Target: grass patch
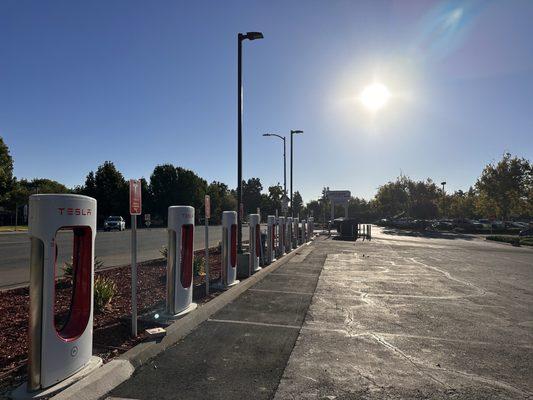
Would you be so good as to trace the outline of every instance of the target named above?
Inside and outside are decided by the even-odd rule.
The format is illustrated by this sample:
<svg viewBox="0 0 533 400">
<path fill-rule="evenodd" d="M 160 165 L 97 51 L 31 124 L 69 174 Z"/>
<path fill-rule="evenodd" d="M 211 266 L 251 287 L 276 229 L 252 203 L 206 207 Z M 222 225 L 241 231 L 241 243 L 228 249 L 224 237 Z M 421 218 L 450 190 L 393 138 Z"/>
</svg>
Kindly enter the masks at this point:
<svg viewBox="0 0 533 400">
<path fill-rule="evenodd" d="M 525 237 L 521 238 L 518 236 L 510 236 L 496 235 L 486 236 L 486 240 L 496 241 L 506 243 L 508 243 L 514 246 L 519 246 L 524 245 L 529 246 L 533 246 L 533 237 Z"/>
</svg>

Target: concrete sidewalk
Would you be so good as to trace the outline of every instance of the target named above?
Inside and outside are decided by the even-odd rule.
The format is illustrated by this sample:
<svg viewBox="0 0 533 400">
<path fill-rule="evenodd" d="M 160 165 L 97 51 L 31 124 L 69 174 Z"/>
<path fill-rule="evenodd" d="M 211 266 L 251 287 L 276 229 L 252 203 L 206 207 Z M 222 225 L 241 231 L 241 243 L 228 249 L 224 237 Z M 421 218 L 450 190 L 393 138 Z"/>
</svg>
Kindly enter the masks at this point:
<svg viewBox="0 0 533 400">
<path fill-rule="evenodd" d="M 314 254 L 314 245 L 302 247 L 297 255 L 207 320 L 180 342 L 138 369 L 132 378 L 113 390 L 109 396 L 138 399 L 268 399 L 273 397 L 299 333 L 316 286 L 326 254 Z"/>
</svg>

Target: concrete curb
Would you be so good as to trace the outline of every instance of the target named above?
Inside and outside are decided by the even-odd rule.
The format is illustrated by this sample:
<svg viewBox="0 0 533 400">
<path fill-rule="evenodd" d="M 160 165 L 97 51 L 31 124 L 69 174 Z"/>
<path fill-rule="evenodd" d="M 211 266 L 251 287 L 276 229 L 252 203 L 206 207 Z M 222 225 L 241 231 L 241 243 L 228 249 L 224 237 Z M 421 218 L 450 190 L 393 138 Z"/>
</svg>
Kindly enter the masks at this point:
<svg viewBox="0 0 533 400">
<path fill-rule="evenodd" d="M 169 347 L 175 344 L 212 315 L 234 300 L 251 287 L 262 280 L 270 273 L 276 270 L 297 255 L 297 251 L 310 243 L 304 243 L 291 252 L 268 266 L 264 267 L 259 271 L 239 284 L 231 288 L 189 314 L 173 323 L 166 328 L 168 334 L 158 341 L 142 342 L 117 358 L 104 365 L 92 374 L 82 379 L 52 398 L 56 400 L 98 400 L 107 394 L 116 387 L 131 377 L 135 369 L 139 367 Z"/>
</svg>

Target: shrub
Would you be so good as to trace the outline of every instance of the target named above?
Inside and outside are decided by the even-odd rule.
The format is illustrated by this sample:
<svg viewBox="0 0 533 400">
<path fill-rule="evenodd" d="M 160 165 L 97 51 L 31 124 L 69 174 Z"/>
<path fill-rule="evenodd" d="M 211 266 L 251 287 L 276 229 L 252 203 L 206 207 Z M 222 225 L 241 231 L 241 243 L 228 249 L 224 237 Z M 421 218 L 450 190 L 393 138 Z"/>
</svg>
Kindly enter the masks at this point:
<svg viewBox="0 0 533 400">
<path fill-rule="evenodd" d="M 166 246 L 162 246 L 159 251 L 162 256 L 162 257 L 166 259 L 168 254 L 168 250 Z"/>
<path fill-rule="evenodd" d="M 193 262 L 193 268 L 194 276 L 197 276 L 205 274 L 205 257 L 194 257 Z"/>
<path fill-rule="evenodd" d="M 520 238 L 516 236 L 506 236 L 496 235 L 486 236 L 486 240 L 489 240 L 501 242 L 512 244 L 514 246 L 520 246 Z"/>
<path fill-rule="evenodd" d="M 101 312 L 108 307 L 111 301 L 117 292 L 117 288 L 116 283 L 109 278 L 98 276 L 94 281 L 94 308 L 96 312 Z"/>
<path fill-rule="evenodd" d="M 62 266 L 63 273 L 65 278 L 69 278 L 71 281 L 73 278 L 73 266 L 72 257 L 71 260 L 65 262 L 63 268 Z M 97 257 L 95 257 L 94 263 L 94 267 L 95 271 L 100 269 L 104 267 L 104 262 Z"/>
<path fill-rule="evenodd" d="M 528 237 L 520 239 L 520 244 L 523 245 L 529 246 L 533 246 L 533 237 Z"/>
</svg>

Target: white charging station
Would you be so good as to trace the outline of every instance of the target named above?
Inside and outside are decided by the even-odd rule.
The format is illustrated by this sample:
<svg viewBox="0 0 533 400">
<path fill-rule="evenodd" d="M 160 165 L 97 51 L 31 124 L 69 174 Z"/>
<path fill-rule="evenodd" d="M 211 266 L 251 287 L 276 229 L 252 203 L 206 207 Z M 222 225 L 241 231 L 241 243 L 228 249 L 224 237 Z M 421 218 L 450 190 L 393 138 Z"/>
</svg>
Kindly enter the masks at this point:
<svg viewBox="0 0 533 400">
<path fill-rule="evenodd" d="M 286 224 L 285 217 L 281 216 L 279 217 L 278 218 L 278 228 L 279 236 L 278 253 L 280 257 L 284 255 L 285 254 L 286 234 Z"/>
<path fill-rule="evenodd" d="M 276 216 L 270 214 L 267 218 L 267 265 L 275 261 L 275 252 L 276 230 Z"/>
<path fill-rule="evenodd" d="M 294 217 L 293 220 L 293 247 L 296 248 L 297 248 L 300 243 L 299 242 L 299 219 L 298 217 Z"/>
<path fill-rule="evenodd" d="M 239 283 L 237 279 L 237 213 L 234 211 L 224 211 L 222 215 L 222 250 L 221 281 L 215 286 L 222 289 L 226 289 Z"/>
<path fill-rule="evenodd" d="M 260 214 L 249 214 L 249 241 L 250 245 L 249 256 L 249 267 L 250 275 L 262 269 L 259 265 L 261 254 L 261 241 L 260 218 Z"/>
<path fill-rule="evenodd" d="M 292 251 L 293 243 L 293 218 L 291 217 L 287 217 L 286 226 L 287 224 L 287 230 L 286 251 L 287 253 Z"/>
<path fill-rule="evenodd" d="M 301 226 L 302 242 L 303 244 L 307 243 L 307 222 L 306 220 L 302 220 L 301 222 Z"/>
<path fill-rule="evenodd" d="M 28 234 L 31 240 L 30 261 L 30 307 L 29 332 L 28 381 L 11 394 L 11 398 L 35 398 L 51 395 L 80 379 L 101 365 L 103 360 L 92 356 L 93 322 L 94 245 L 96 233 L 96 200 L 86 196 L 70 194 L 41 194 L 29 196 L 29 209 Z M 57 262 L 58 250 L 56 240 L 56 236 L 60 230 L 68 230 L 72 232 L 72 268 L 73 272 L 71 301 L 68 313 L 63 323 L 57 323 L 55 316 L 55 293 L 56 273 L 61 269 Z"/>
<path fill-rule="evenodd" d="M 180 317 L 197 308 L 197 304 L 192 302 L 193 294 L 193 261 L 194 253 L 193 249 L 194 237 L 194 217 L 195 211 L 193 207 L 187 206 L 170 206 L 168 209 L 168 231 L 167 264 L 167 276 L 166 287 L 167 291 L 166 302 L 166 314 L 175 317 Z"/>
<path fill-rule="evenodd" d="M 308 234 L 308 240 L 310 241 L 314 239 L 314 219 L 313 217 L 309 217 L 307 222 Z"/>
</svg>

